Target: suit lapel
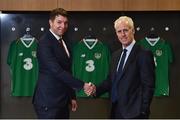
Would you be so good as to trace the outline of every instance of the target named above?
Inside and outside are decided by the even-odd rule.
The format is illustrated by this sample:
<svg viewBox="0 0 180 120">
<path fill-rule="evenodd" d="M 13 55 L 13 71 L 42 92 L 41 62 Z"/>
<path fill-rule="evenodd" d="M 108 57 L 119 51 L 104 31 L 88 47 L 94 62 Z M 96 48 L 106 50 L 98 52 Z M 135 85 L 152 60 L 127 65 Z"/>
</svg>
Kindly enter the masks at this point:
<svg viewBox="0 0 180 120">
<path fill-rule="evenodd" d="M 117 51 L 114 56 L 114 60 L 111 62 L 113 62 L 113 66 L 112 70 L 114 70 L 111 72 L 115 73 L 117 70 L 118 63 L 122 52 L 122 49 L 121 49 Z"/>
<path fill-rule="evenodd" d="M 56 53 L 57 53 L 61 55 L 62 53 L 64 57 L 68 59 L 70 58 L 68 57 L 64 48 L 63 45 L 60 44 L 53 34 L 49 31 L 49 35 L 51 39 L 50 38 L 50 42 L 53 42 L 53 44 L 52 44 L 56 50 L 55 49 Z"/>
<path fill-rule="evenodd" d="M 111 68 L 112 72 L 111 70 L 112 77 L 112 81 L 113 80 L 115 79 L 115 75 L 117 71 L 117 68 L 118 64 L 122 51 L 122 49 L 120 49 L 115 53 L 114 54 L 113 59 L 111 65 L 112 63 L 112 70 Z"/>
<path fill-rule="evenodd" d="M 132 49 L 130 55 L 128 57 L 122 72 L 122 74 L 117 77 L 117 79 L 121 79 L 121 78 L 125 73 L 131 63 L 132 61 L 133 63 L 133 59 L 134 60 L 138 50 L 138 46 L 135 44 Z"/>
</svg>

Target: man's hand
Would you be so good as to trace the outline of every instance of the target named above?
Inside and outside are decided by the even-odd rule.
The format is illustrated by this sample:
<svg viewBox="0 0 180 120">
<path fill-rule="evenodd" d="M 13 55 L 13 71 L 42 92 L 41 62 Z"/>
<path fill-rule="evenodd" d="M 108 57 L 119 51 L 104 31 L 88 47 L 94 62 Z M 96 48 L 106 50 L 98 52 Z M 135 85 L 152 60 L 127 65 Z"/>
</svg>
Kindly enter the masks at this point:
<svg viewBox="0 0 180 120">
<path fill-rule="evenodd" d="M 71 102 L 71 109 L 74 113 L 76 111 L 78 107 L 77 102 L 75 99 L 72 99 Z"/>
<path fill-rule="evenodd" d="M 84 88 L 84 92 L 85 92 L 87 96 L 94 95 L 96 91 L 96 86 L 94 84 L 90 83 L 85 83 Z"/>
</svg>

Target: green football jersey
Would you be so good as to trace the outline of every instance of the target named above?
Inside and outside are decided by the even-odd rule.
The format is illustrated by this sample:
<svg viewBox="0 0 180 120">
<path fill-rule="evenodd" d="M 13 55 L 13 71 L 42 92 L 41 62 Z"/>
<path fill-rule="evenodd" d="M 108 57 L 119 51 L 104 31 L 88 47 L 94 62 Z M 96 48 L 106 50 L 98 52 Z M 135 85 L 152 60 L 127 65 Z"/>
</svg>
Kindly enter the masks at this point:
<svg viewBox="0 0 180 120">
<path fill-rule="evenodd" d="M 73 61 L 72 68 L 73 76 L 85 82 L 91 82 L 96 85 L 99 85 L 101 82 L 107 78 L 109 72 L 110 58 L 110 52 L 107 46 L 103 44 L 103 43 L 96 39 L 93 41 L 90 40 L 90 41 L 83 39 L 83 40 L 79 42 L 74 46 L 73 51 Z M 77 92 L 77 96 L 80 97 L 89 97 L 83 92 L 85 91 L 81 90 Z M 101 96 L 102 97 L 108 97 L 108 95 L 107 93 Z"/>
<path fill-rule="evenodd" d="M 21 37 L 20 39 L 13 41 L 10 46 L 9 49 L 7 60 L 7 63 L 10 67 L 12 81 L 11 79 L 11 95 L 14 96 L 32 96 L 33 94 L 37 79 L 38 75 L 38 64 L 36 55 L 37 43 L 35 39 L 36 38 L 30 38 L 27 40 L 23 40 Z"/>
<path fill-rule="evenodd" d="M 159 36 L 158 38 L 145 38 L 137 42 L 145 48 L 151 50 L 154 56 L 154 60 L 156 68 L 155 71 L 156 76 L 155 85 L 155 91 L 154 96 L 169 96 L 169 75 L 168 77 L 169 69 L 169 62 L 170 64 L 173 60 L 173 57 L 171 48 L 169 43 L 166 41 L 162 39 L 161 40 Z"/>
</svg>

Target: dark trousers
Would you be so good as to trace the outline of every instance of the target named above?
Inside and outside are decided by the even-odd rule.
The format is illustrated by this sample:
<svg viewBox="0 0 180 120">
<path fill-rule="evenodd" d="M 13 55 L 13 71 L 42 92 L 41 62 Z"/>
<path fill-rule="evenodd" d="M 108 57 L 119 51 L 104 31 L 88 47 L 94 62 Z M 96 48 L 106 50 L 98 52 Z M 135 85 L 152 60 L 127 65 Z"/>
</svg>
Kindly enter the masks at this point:
<svg viewBox="0 0 180 120">
<path fill-rule="evenodd" d="M 123 119 L 123 117 L 120 112 L 118 112 L 117 108 L 118 110 L 117 102 L 113 103 L 112 102 L 111 113 L 110 118 L 113 119 Z"/>
<path fill-rule="evenodd" d="M 69 119 L 69 110 L 68 106 L 62 107 L 50 107 L 52 108 L 44 106 L 38 106 L 36 105 L 34 106 L 37 116 L 38 119 Z"/>
<path fill-rule="evenodd" d="M 120 112 L 117 104 L 119 103 L 116 102 L 114 103 L 112 103 L 111 114 L 110 118 L 113 119 L 125 119 Z M 140 114 L 132 118 L 129 119 L 148 119 L 149 118 L 149 114 L 145 114 L 141 113 Z"/>
</svg>

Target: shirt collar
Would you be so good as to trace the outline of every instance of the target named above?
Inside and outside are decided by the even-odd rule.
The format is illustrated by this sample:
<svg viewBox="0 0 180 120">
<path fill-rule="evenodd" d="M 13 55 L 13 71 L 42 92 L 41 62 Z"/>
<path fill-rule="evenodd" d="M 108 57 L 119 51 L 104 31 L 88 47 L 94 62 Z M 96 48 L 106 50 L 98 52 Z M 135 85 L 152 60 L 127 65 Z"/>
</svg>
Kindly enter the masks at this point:
<svg viewBox="0 0 180 120">
<path fill-rule="evenodd" d="M 61 37 L 57 35 L 50 29 L 49 30 L 58 41 Z"/>
<path fill-rule="evenodd" d="M 136 42 L 137 41 L 133 40 L 130 45 L 125 48 L 123 46 L 123 49 L 126 49 L 129 53 Z"/>
</svg>

